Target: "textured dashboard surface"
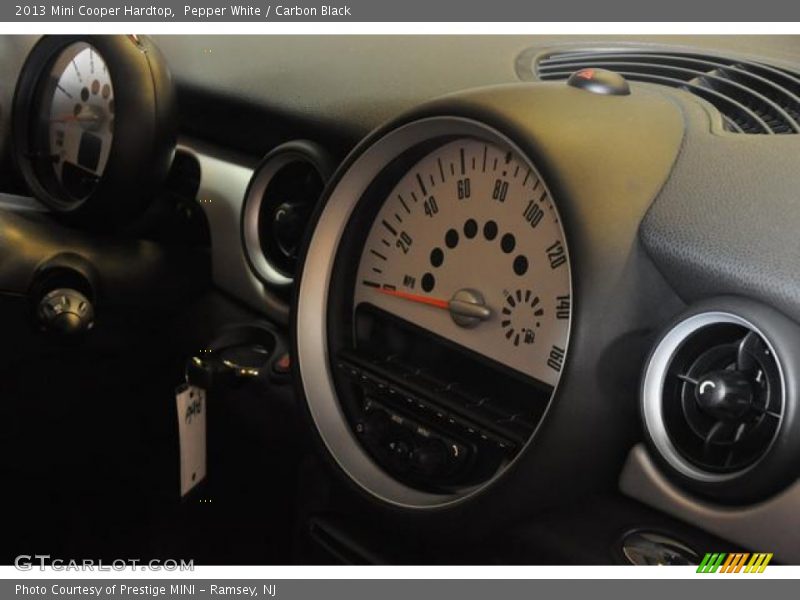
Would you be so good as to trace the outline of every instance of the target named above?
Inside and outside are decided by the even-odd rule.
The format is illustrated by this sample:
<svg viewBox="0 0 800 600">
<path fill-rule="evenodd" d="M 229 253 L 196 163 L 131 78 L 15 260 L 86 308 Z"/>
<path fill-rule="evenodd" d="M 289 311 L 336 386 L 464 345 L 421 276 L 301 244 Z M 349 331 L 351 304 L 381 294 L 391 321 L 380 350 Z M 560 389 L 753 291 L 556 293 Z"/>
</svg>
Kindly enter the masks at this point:
<svg viewBox="0 0 800 600">
<path fill-rule="evenodd" d="M 690 127 L 672 174 L 641 225 L 641 236 L 646 248 L 671 285 L 687 301 L 723 294 L 744 295 L 770 304 L 796 320 L 800 320 L 800 237 L 797 232 L 800 212 L 800 136 L 732 135 L 712 135 L 701 127 Z"/>
</svg>

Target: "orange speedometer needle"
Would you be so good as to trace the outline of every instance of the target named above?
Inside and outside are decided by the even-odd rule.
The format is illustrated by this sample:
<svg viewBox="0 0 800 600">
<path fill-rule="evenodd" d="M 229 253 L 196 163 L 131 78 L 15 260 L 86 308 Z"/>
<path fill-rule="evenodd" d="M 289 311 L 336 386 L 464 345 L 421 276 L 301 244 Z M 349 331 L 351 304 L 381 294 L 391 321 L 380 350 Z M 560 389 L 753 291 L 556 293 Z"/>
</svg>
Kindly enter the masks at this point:
<svg viewBox="0 0 800 600">
<path fill-rule="evenodd" d="M 377 288 L 378 292 L 406 300 L 430 306 L 448 311 L 455 322 L 464 327 L 473 327 L 482 321 L 488 320 L 492 315 L 491 309 L 486 306 L 483 296 L 480 292 L 470 289 L 458 290 L 450 300 L 435 298 L 384 288 Z"/>
<path fill-rule="evenodd" d="M 394 296 L 406 300 L 428 305 L 445 310 L 449 310 L 450 306 L 450 302 L 447 300 L 425 296 L 384 288 L 380 288 L 375 291 L 388 295 Z"/>
</svg>

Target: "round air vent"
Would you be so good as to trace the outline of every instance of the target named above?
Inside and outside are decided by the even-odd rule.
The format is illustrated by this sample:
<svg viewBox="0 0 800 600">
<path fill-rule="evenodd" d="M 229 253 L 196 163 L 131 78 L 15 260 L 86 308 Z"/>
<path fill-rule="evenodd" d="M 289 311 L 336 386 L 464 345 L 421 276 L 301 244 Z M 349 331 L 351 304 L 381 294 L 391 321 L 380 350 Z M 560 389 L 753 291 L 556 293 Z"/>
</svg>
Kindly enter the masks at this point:
<svg viewBox="0 0 800 600">
<path fill-rule="evenodd" d="M 242 213 L 242 238 L 246 257 L 253 271 L 262 282 L 277 290 L 287 290 L 293 281 L 299 248 L 309 219 L 334 168 L 334 163 L 326 151 L 316 144 L 306 141 L 293 141 L 279 146 L 269 153 L 257 168 L 248 187 Z"/>
<path fill-rule="evenodd" d="M 663 394 L 663 416 L 667 431 L 681 455 L 699 468 L 712 473 L 732 473 L 754 464 L 768 449 L 778 430 L 783 410 L 783 388 L 779 365 L 763 337 L 745 325 L 719 322 L 702 328 L 690 335 L 674 357 L 666 379 Z"/>
<path fill-rule="evenodd" d="M 774 311 L 736 299 L 719 300 L 722 307 L 712 310 L 697 310 L 683 317 L 667 331 L 654 350 L 647 365 L 643 386 L 642 410 L 649 441 L 664 466 L 693 491 L 719 499 L 736 501 L 756 498 L 778 488 L 790 478 L 798 475 L 797 454 L 791 455 L 787 448 L 797 449 L 799 438 L 796 425 L 794 360 L 800 336 L 796 325 Z"/>
</svg>

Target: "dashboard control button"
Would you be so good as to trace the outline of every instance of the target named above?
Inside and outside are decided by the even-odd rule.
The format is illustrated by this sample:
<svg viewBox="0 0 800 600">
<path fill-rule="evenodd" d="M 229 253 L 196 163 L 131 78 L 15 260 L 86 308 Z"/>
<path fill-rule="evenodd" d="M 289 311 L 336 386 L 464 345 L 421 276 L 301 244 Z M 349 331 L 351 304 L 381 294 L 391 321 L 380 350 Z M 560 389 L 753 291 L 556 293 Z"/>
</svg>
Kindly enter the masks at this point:
<svg viewBox="0 0 800 600">
<path fill-rule="evenodd" d="M 412 456 L 412 448 L 405 441 L 399 440 L 393 440 L 386 444 L 394 463 L 398 466 L 405 468 L 409 467 L 410 460 Z"/>
<path fill-rule="evenodd" d="M 567 83 L 569 85 L 592 93 L 604 95 L 630 95 L 630 88 L 628 82 L 622 75 L 613 71 L 588 67 L 575 72 L 568 78 Z"/>
<path fill-rule="evenodd" d="M 422 443 L 414 448 L 411 458 L 416 468 L 425 475 L 430 476 L 438 474 L 447 466 L 448 460 L 448 449 L 444 442 L 438 439 L 434 439 Z"/>
</svg>

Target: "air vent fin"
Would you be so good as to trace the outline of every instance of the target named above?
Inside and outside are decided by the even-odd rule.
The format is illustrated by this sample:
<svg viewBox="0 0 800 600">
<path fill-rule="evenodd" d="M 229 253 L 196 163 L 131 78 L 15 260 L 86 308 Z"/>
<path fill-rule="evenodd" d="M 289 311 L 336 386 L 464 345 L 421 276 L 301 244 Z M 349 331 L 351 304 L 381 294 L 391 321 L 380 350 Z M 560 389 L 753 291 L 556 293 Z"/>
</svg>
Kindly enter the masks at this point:
<svg viewBox="0 0 800 600">
<path fill-rule="evenodd" d="M 792 134 L 800 132 L 800 74 L 758 62 L 690 52 L 627 48 L 613 50 L 605 49 L 552 52 L 540 57 L 535 66 L 536 74 L 540 80 L 566 80 L 573 72 L 589 67 L 613 70 L 632 80 L 683 89 L 707 101 L 720 111 L 726 129 L 732 132 L 755 134 Z"/>
</svg>

